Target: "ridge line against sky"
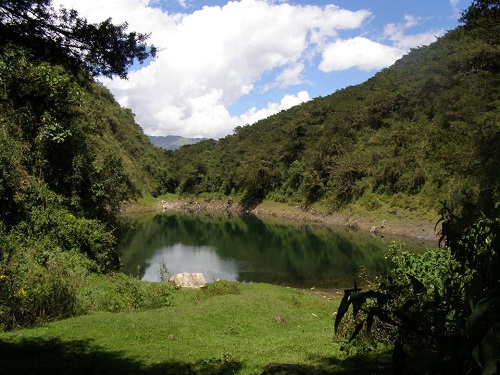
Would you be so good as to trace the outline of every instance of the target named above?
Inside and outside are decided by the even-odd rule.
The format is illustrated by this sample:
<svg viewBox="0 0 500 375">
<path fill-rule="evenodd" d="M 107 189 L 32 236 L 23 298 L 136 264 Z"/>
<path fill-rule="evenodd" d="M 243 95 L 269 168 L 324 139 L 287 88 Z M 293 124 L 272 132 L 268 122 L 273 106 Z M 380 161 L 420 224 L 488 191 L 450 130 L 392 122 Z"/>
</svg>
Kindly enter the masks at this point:
<svg viewBox="0 0 500 375">
<path fill-rule="evenodd" d="M 128 22 L 129 30 L 151 34 L 149 42 L 162 49 L 155 60 L 143 65 L 133 66 L 128 80 L 112 79 L 100 79 L 122 106 L 129 108 L 135 113 L 137 122 L 147 135 L 180 135 L 186 137 L 220 138 L 232 133 L 235 127 L 253 123 L 278 112 L 316 97 L 329 95 L 339 89 L 363 82 L 385 67 L 389 66 L 413 48 L 430 44 L 447 31 L 457 27 L 460 11 L 468 7 L 471 1 L 461 0 L 351 0 L 329 1 L 314 0 L 296 1 L 247 0 L 235 1 L 206 0 L 202 1 L 178 0 L 53 0 L 54 7 L 74 8 L 91 22 L 99 22 L 111 17 L 114 23 Z"/>
</svg>

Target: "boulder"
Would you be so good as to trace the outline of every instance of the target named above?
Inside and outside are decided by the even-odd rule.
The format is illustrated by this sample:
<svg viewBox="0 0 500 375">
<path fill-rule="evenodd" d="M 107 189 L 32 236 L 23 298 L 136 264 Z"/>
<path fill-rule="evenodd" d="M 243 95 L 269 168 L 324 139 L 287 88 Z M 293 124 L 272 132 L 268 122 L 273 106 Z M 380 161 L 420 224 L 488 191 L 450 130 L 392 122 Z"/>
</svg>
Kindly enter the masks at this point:
<svg viewBox="0 0 500 375">
<path fill-rule="evenodd" d="M 170 281 L 173 281 L 176 286 L 179 287 L 198 289 L 205 286 L 207 284 L 203 273 L 179 273 L 170 278 Z"/>
</svg>

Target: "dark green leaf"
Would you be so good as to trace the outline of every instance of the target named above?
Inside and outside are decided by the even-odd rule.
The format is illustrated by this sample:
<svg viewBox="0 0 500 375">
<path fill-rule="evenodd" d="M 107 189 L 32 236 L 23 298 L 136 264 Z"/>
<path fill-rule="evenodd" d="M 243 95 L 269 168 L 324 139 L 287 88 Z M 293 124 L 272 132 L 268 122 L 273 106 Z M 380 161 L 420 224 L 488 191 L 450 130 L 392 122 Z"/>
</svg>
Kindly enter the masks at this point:
<svg viewBox="0 0 500 375">
<path fill-rule="evenodd" d="M 423 283 L 414 277 L 413 275 L 409 274 L 408 277 L 409 277 L 412 284 L 413 289 L 416 294 L 424 294 L 428 291 L 427 290 Z"/>
<path fill-rule="evenodd" d="M 367 334 L 370 340 L 371 338 L 372 340 L 372 328 L 374 320 L 374 316 L 373 312 L 370 311 L 367 316 L 366 322 L 367 324 Z"/>
<path fill-rule="evenodd" d="M 500 357 L 500 333 L 498 332 L 494 334 L 489 334 L 485 337 L 480 346 L 484 359 L 484 363 L 482 375 L 492 375 L 497 374 L 498 364 Z"/>
<path fill-rule="evenodd" d="M 359 333 L 363 327 L 364 321 L 362 321 L 356 325 L 355 329 L 352 334 L 350 338 L 349 337 L 349 341 L 351 341 L 355 338 L 356 338 Z"/>
<path fill-rule="evenodd" d="M 399 324 L 392 319 L 383 309 L 377 308 L 372 308 L 374 315 L 382 321 L 393 326 L 400 326 L 400 324 Z"/>
<path fill-rule="evenodd" d="M 402 311 L 406 313 L 415 303 L 417 301 L 413 299 L 410 299 L 406 301 L 401 308 Z"/>
<path fill-rule="evenodd" d="M 357 287 L 357 284 L 355 279 L 353 280 L 354 284 L 353 292 L 358 292 L 362 290 L 362 289 Z"/>
<path fill-rule="evenodd" d="M 473 347 L 477 346 L 481 341 L 486 333 L 488 329 L 487 321 L 485 321 L 485 316 L 495 300 L 489 297 L 486 297 L 481 300 L 475 305 L 473 310 L 467 321 L 466 326 L 467 334 L 469 338 L 470 344 Z"/>
<path fill-rule="evenodd" d="M 350 292 L 346 292 L 343 297 L 338 309 L 335 321 L 334 328 L 335 333 L 337 333 L 338 327 L 343 317 L 348 310 L 349 307 L 351 302 L 349 298 L 350 294 Z"/>
<path fill-rule="evenodd" d="M 479 275 L 475 275 L 475 276 L 471 281 L 467 289 L 467 298 L 469 305 L 470 310 L 472 311 L 474 307 L 474 299 L 478 300 L 477 299 L 478 296 L 481 296 L 482 292 L 484 288 L 484 283 L 481 276 Z"/>
<path fill-rule="evenodd" d="M 354 317 L 356 317 L 363 304 L 366 302 L 366 293 L 357 292 L 351 294 L 351 301 L 353 305 L 353 313 Z"/>
</svg>

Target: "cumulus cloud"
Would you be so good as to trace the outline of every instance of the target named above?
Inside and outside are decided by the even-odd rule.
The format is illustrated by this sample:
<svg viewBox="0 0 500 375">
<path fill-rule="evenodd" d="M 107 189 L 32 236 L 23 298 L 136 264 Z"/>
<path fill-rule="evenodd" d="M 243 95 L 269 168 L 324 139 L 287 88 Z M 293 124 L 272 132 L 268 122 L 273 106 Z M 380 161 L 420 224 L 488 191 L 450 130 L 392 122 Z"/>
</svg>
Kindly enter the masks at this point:
<svg viewBox="0 0 500 375">
<path fill-rule="evenodd" d="M 402 49 L 381 44 L 373 41 L 364 37 L 357 37 L 345 40 L 339 40 L 331 44 L 324 49 L 319 69 L 325 72 L 328 72 L 358 68 L 366 71 L 386 67 L 402 56 L 406 51 Z"/>
<path fill-rule="evenodd" d="M 433 30 L 427 32 L 408 35 L 404 32 L 410 28 L 419 25 L 422 21 L 422 20 L 411 15 L 404 15 L 404 23 L 399 24 L 391 23 L 385 26 L 384 31 L 384 36 L 393 43 L 395 47 L 408 50 L 408 49 L 429 44 L 436 40 L 437 37 L 443 35 L 444 31 L 443 29 Z"/>
<path fill-rule="evenodd" d="M 382 37 L 382 41 L 376 41 L 360 36 L 348 39 L 339 39 L 327 45 L 322 52 L 322 60 L 318 68 L 325 72 L 339 71 L 356 68 L 367 71 L 383 68 L 393 64 L 396 60 L 400 58 L 412 48 L 429 44 L 436 40 L 437 37 L 444 34 L 444 30 L 433 30 L 426 32 L 414 34 L 406 34 L 407 29 L 420 25 L 422 21 L 420 18 L 410 15 L 404 15 L 404 22 L 398 24 L 394 23 L 390 23 L 385 26 Z"/>
<path fill-rule="evenodd" d="M 289 109 L 294 106 L 310 100 L 309 93 L 306 91 L 301 91 L 296 94 L 298 95 L 288 94 L 282 98 L 280 103 L 268 103 L 267 107 L 257 110 L 254 106 L 242 115 L 238 117 L 236 125 L 247 124 L 251 124 L 259 120 L 266 118 L 283 110 Z"/>
<path fill-rule="evenodd" d="M 352 11 L 333 5 L 296 5 L 285 1 L 259 0 L 228 1 L 224 6 L 204 6 L 188 14 L 194 3 L 188 0 L 170 0 L 181 6 L 179 13 L 166 11 L 159 0 L 53 0 L 54 5 L 63 4 L 69 8 L 74 8 L 91 22 L 101 21 L 111 15 L 115 23 L 128 22 L 130 30 L 151 34 L 149 42 L 162 49 L 155 60 L 130 73 L 128 81 L 101 79 L 121 105 L 131 108 L 146 134 L 155 135 L 175 134 L 190 137 L 220 137 L 229 134 L 236 126 L 253 122 L 310 99 L 307 90 L 288 95 L 292 86 L 307 83 L 305 68 L 313 66 L 316 57 L 323 58 L 318 69 L 327 72 L 356 67 L 363 70 L 378 69 L 389 65 L 406 52 L 409 46 L 427 41 L 423 35 L 409 36 L 404 32 L 415 21 L 408 17 L 402 25 L 389 24 L 383 32 L 387 44 L 360 36 L 347 39 L 340 39 L 344 32 L 356 32 L 372 15 L 368 9 Z M 244 97 L 272 90 L 276 102 L 252 108 L 244 113 L 230 113 L 229 108 Z"/>
<path fill-rule="evenodd" d="M 304 82 L 302 75 L 305 66 L 303 62 L 296 63 L 298 64 L 288 66 L 280 73 L 278 74 L 273 82 L 265 86 L 263 91 L 266 91 L 273 87 L 277 87 L 284 88 L 288 87 L 292 85 L 296 85 L 300 84 Z"/>
<path fill-rule="evenodd" d="M 191 13 L 167 13 L 146 0 L 115 0 L 111 1 L 85 0 L 59 0 L 69 7 L 73 7 L 91 21 L 102 20 L 112 13 L 114 22 L 128 21 L 131 30 L 152 33 L 150 42 L 164 48 L 154 62 L 129 74 L 129 81 L 103 79 L 103 83 L 110 89 L 121 104 L 132 109 L 146 133 L 155 135 L 178 134 L 191 137 L 200 136 L 218 137 L 228 134 L 240 121 L 251 122 L 301 101 L 310 100 L 307 93 L 284 96 L 280 103 L 271 103 L 265 108 L 260 109 L 254 108 L 241 115 L 231 115 L 227 108 L 239 98 L 253 92 L 255 85 L 265 73 L 274 77 L 266 89 L 277 87 L 281 89 L 304 82 L 301 74 L 304 68 L 304 60 L 327 39 L 336 36 L 339 30 L 358 28 L 371 13 L 366 10 L 351 11 L 334 6 L 293 5 L 283 2 L 248 0 L 229 2 L 223 6 L 206 6 Z"/>
</svg>

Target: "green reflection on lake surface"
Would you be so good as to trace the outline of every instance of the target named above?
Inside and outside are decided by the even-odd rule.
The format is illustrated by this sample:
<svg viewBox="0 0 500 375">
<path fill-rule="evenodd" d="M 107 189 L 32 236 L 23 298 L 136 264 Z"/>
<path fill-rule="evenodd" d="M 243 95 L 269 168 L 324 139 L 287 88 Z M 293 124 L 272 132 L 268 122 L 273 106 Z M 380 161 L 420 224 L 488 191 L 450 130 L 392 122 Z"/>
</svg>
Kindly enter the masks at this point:
<svg viewBox="0 0 500 375">
<path fill-rule="evenodd" d="M 371 273 L 380 274 L 388 265 L 385 255 L 389 246 L 380 238 L 320 226 L 291 224 L 261 219 L 251 215 L 246 215 L 229 218 L 224 216 L 205 216 L 166 212 L 159 214 L 138 217 L 130 220 L 130 225 L 121 230 L 119 245 L 125 274 L 136 275 L 147 281 L 160 281 L 159 264 L 164 261 L 169 271 L 175 274 L 181 272 L 202 272 L 208 282 L 218 279 L 246 282 L 262 282 L 295 287 L 342 288 L 352 284 L 352 279 L 362 266 Z"/>
</svg>

